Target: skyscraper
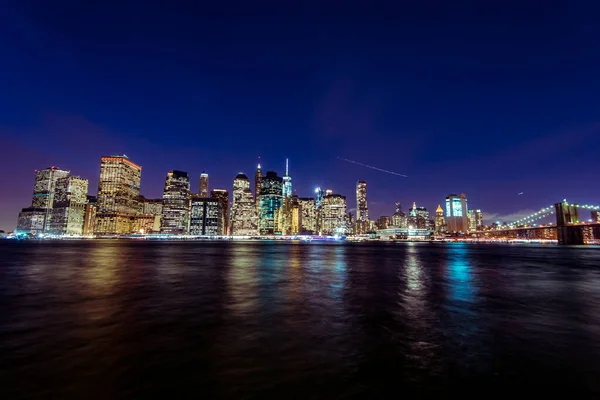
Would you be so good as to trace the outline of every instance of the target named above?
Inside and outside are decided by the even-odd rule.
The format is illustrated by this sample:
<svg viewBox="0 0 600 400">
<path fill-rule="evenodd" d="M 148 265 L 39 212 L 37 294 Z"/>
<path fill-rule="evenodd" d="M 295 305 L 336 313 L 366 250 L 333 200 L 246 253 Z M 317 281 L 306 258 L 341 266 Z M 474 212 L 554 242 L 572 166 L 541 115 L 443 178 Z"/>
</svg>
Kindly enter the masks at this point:
<svg viewBox="0 0 600 400">
<path fill-rule="evenodd" d="M 481 230 L 483 227 L 483 215 L 481 210 L 480 209 L 476 209 L 474 215 L 475 213 L 475 230 Z"/>
<path fill-rule="evenodd" d="M 356 226 L 357 234 L 362 234 L 366 233 L 369 229 L 368 207 L 367 202 L 367 194 L 366 181 L 361 180 L 357 182 L 356 191 L 356 202 L 357 206 L 356 211 Z"/>
<path fill-rule="evenodd" d="M 408 220 L 406 215 L 402 210 L 401 203 L 397 202 L 399 203 L 396 203 L 396 210 L 394 214 L 392 215 L 391 224 L 392 227 L 402 229 L 406 229 L 408 226 Z"/>
<path fill-rule="evenodd" d="M 17 227 L 17 231 L 31 233 L 41 233 L 49 231 L 51 221 L 55 192 L 56 184 L 58 180 L 69 175 L 69 171 L 59 169 L 53 166 L 42 170 L 36 170 L 31 207 L 23 208 L 19 215 Z"/>
<path fill-rule="evenodd" d="M 292 196 L 291 201 L 291 211 L 290 234 L 296 234 L 300 233 L 301 229 L 302 221 L 302 211 L 299 200 L 298 196 Z"/>
<path fill-rule="evenodd" d="M 284 198 L 291 198 L 292 194 L 292 179 L 289 175 L 289 161 L 286 157 L 286 163 L 285 176 L 283 177 L 282 192 Z"/>
<path fill-rule="evenodd" d="M 102 235 L 109 234 L 126 234 L 132 232 L 131 219 L 139 213 L 140 209 L 139 201 L 141 174 L 142 167 L 132 162 L 124 155 L 117 155 L 113 156 L 103 156 L 101 160 L 100 175 L 98 187 L 96 219 L 94 225 L 94 233 Z"/>
<path fill-rule="evenodd" d="M 151 215 L 153 218 L 153 222 L 151 232 L 160 232 L 161 222 L 162 218 L 163 204 L 163 199 L 143 199 L 143 204 L 142 213 L 145 215 Z"/>
<path fill-rule="evenodd" d="M 434 223 L 435 225 L 435 231 L 438 232 L 443 232 L 445 229 L 445 225 L 444 212 L 440 204 L 437 208 L 436 210 Z"/>
<path fill-rule="evenodd" d="M 314 234 L 317 230 L 317 218 L 315 202 L 315 198 L 299 198 L 298 202 L 300 206 L 301 215 L 300 222 L 300 232 L 305 233 Z"/>
<path fill-rule="evenodd" d="M 187 234 L 189 230 L 190 194 L 190 187 L 189 176 L 187 172 L 175 170 L 172 170 L 167 173 L 163 194 L 163 209 L 161 225 L 161 233 L 176 234 Z"/>
<path fill-rule="evenodd" d="M 88 195 L 86 201 L 84 218 L 83 235 L 92 235 L 94 232 L 94 228 L 96 216 L 97 208 L 97 197 Z"/>
<path fill-rule="evenodd" d="M 320 207 L 324 193 L 323 189 L 319 187 L 318 186 L 315 190 L 315 205 L 317 209 Z"/>
<path fill-rule="evenodd" d="M 259 233 L 262 235 L 276 233 L 276 215 L 283 204 L 283 179 L 277 175 L 277 173 L 269 170 L 262 179 L 261 188 L 259 214 Z"/>
<path fill-rule="evenodd" d="M 214 236 L 218 235 L 219 227 L 219 214 L 220 208 L 219 199 L 215 198 L 204 198 L 193 195 L 191 198 L 190 225 L 189 231 L 190 235 Z"/>
<path fill-rule="evenodd" d="M 341 234 L 345 233 L 346 201 L 346 197 L 338 194 L 328 194 L 323 197 L 321 204 L 321 210 L 320 210 L 322 222 L 321 233 L 330 235 L 335 234 Z"/>
<path fill-rule="evenodd" d="M 257 211 L 253 196 L 250 187 L 250 182 L 245 174 L 241 173 L 236 176 L 233 182 L 233 195 L 231 211 L 231 225 L 230 234 L 238 236 L 251 236 L 258 234 L 258 218 Z"/>
<path fill-rule="evenodd" d="M 87 201 L 88 185 L 88 180 L 73 176 L 67 176 L 56 181 L 54 198 L 53 201 L 52 215 L 49 227 L 50 233 L 62 235 L 82 235 L 83 231 L 85 215 L 85 209 Z"/>
<path fill-rule="evenodd" d="M 219 204 L 219 213 L 218 228 L 217 235 L 227 235 L 229 231 L 229 215 L 228 211 L 229 199 L 229 194 L 227 190 L 223 189 L 212 189 L 210 197 L 218 200 Z"/>
<path fill-rule="evenodd" d="M 446 197 L 446 221 L 448 232 L 467 232 L 469 228 L 468 221 L 468 217 L 467 198 L 466 194 L 462 193 L 460 195 L 450 194 Z"/>
<path fill-rule="evenodd" d="M 262 164 L 258 163 L 257 168 L 255 172 L 255 176 L 254 189 L 255 202 L 257 210 L 258 210 L 260 201 L 260 193 L 261 189 L 262 175 L 261 165 Z"/>
<path fill-rule="evenodd" d="M 199 189 L 199 196 L 202 198 L 208 198 L 209 193 L 209 189 L 208 178 L 209 180 L 208 174 L 203 171 L 200 176 Z"/>
</svg>

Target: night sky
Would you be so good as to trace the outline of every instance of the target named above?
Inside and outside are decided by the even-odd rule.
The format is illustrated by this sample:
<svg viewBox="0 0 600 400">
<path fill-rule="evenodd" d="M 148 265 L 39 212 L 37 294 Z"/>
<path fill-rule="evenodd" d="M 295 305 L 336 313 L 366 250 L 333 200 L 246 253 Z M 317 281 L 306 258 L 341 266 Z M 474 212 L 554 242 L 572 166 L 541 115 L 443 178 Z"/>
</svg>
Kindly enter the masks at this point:
<svg viewBox="0 0 600 400">
<path fill-rule="evenodd" d="M 90 180 L 90 194 L 96 194 L 101 155 L 124 154 L 143 167 L 141 193 L 147 197 L 161 197 L 166 172 L 172 168 L 190 172 L 194 192 L 202 169 L 210 175 L 210 188 L 222 187 L 231 191 L 232 180 L 240 170 L 252 177 L 259 155 L 264 169 L 284 172 L 285 157 L 290 157 L 290 172 L 297 195 L 309 196 L 317 185 L 348 196 L 348 209 L 355 207 L 355 183 L 367 179 L 370 216 L 391 215 L 397 200 L 407 209 L 413 201 L 432 210 L 450 193 L 467 192 L 470 208 L 481 208 L 488 220 L 543 207 L 565 198 L 582 203 L 600 204 L 600 10 L 597 2 L 493 1 L 450 2 L 445 1 L 381 2 L 294 2 L 237 2 L 4 0 L 0 14 L 0 166 L 0 229 L 13 230 L 20 208 L 30 206 L 34 170 L 56 165 Z M 338 156 L 408 175 L 404 178 L 344 162 Z"/>
</svg>

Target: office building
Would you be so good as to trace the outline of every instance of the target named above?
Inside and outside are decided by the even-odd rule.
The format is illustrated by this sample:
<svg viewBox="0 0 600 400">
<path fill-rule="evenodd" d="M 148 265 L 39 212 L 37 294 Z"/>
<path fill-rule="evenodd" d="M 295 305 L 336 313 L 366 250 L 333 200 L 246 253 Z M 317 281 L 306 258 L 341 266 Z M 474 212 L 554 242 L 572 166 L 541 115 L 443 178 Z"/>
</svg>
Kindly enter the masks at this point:
<svg viewBox="0 0 600 400">
<path fill-rule="evenodd" d="M 346 197 L 338 194 L 329 193 L 322 198 L 320 210 L 322 227 L 321 228 L 321 233 L 326 235 L 343 234 L 346 232 Z"/>
<path fill-rule="evenodd" d="M 282 180 L 282 193 L 284 198 L 291 198 L 292 196 L 292 179 L 289 175 L 289 161 L 286 157 L 286 163 L 285 174 Z"/>
<path fill-rule="evenodd" d="M 132 232 L 131 220 L 140 212 L 139 198 L 142 167 L 130 161 L 126 155 L 116 155 L 101 157 L 100 175 L 98 187 L 96 218 L 94 224 L 94 233 L 98 235 L 126 234 Z"/>
<path fill-rule="evenodd" d="M 217 235 L 223 236 L 228 235 L 229 229 L 229 215 L 228 211 L 229 203 L 229 194 L 227 190 L 223 189 L 213 189 L 210 194 L 210 197 L 218 200 L 219 204 L 219 209 L 218 226 Z"/>
<path fill-rule="evenodd" d="M 190 184 L 188 172 L 172 170 L 167 173 L 163 194 L 163 205 L 161 225 L 160 233 L 173 234 L 187 234 L 189 229 L 190 195 Z"/>
<path fill-rule="evenodd" d="M 150 199 L 142 198 L 142 214 L 146 216 L 144 219 L 148 219 L 148 215 L 152 216 L 152 224 L 150 230 L 145 229 L 146 233 L 154 232 L 156 233 L 160 232 L 161 223 L 163 210 L 163 199 Z M 147 226 L 146 220 L 143 225 Z M 144 229 L 139 227 L 138 231 L 139 233 L 139 229 Z"/>
<path fill-rule="evenodd" d="M 233 191 L 231 211 L 231 223 L 230 234 L 237 236 L 250 236 L 258 234 L 258 215 L 253 195 L 250 186 L 250 182 L 245 174 L 241 173 L 236 176 L 233 182 Z"/>
<path fill-rule="evenodd" d="M 190 222 L 189 235 L 215 236 L 219 234 L 220 210 L 219 198 L 205 198 L 194 195 L 191 198 Z"/>
<path fill-rule="evenodd" d="M 40 208 L 45 210 L 45 215 L 41 232 L 49 231 L 50 227 L 56 184 L 59 179 L 67 177 L 69 175 L 69 171 L 60 169 L 54 166 L 41 170 L 36 170 L 35 173 L 36 173 L 31 208 Z M 40 220 L 39 216 L 35 216 L 36 224 L 38 224 Z M 40 212 L 38 210 L 29 215 L 36 215 Z"/>
<path fill-rule="evenodd" d="M 258 163 L 254 178 L 254 190 L 255 202 L 257 210 L 259 209 L 260 197 L 261 184 L 262 180 L 262 174 L 261 165 L 262 164 Z"/>
<path fill-rule="evenodd" d="M 482 230 L 483 228 L 483 215 L 481 210 L 480 209 L 476 209 L 474 215 L 475 213 L 475 229 L 478 230 Z"/>
<path fill-rule="evenodd" d="M 434 223 L 435 231 L 439 233 L 444 232 L 445 230 L 445 223 L 444 212 L 440 204 L 437 208 L 436 210 Z"/>
<path fill-rule="evenodd" d="M 297 196 L 292 196 L 291 207 L 291 213 L 290 234 L 297 234 L 301 232 L 302 220 L 302 211 L 299 199 Z"/>
<path fill-rule="evenodd" d="M 18 221 L 16 231 L 20 233 L 30 233 L 35 234 L 44 232 L 47 210 L 46 208 L 41 208 L 29 207 L 22 209 L 18 216 Z"/>
<path fill-rule="evenodd" d="M 316 209 L 319 209 L 320 205 L 321 205 L 322 199 L 324 195 L 324 190 L 319 187 L 318 186 L 315 190 L 315 203 Z"/>
<path fill-rule="evenodd" d="M 208 198 L 209 194 L 209 178 L 208 174 L 203 171 L 200 176 L 199 187 L 199 196 L 202 198 Z"/>
<path fill-rule="evenodd" d="M 49 226 L 49 230 L 52 234 L 61 235 L 82 235 L 83 231 L 85 216 L 85 210 L 87 201 L 88 181 L 89 180 L 74 176 L 68 176 L 56 180 L 53 202 L 52 214 Z"/>
<path fill-rule="evenodd" d="M 262 179 L 261 186 L 259 213 L 259 232 L 261 235 L 276 234 L 276 214 L 283 204 L 283 179 L 277 175 L 277 173 L 269 170 Z"/>
<path fill-rule="evenodd" d="M 83 235 L 93 235 L 94 231 L 94 226 L 96 217 L 97 205 L 97 197 L 95 196 L 88 195 L 86 201 L 84 217 Z"/>
<path fill-rule="evenodd" d="M 475 211 L 476 210 L 468 210 L 468 214 L 467 215 L 469 231 L 473 232 L 474 231 L 476 230 Z"/>
<path fill-rule="evenodd" d="M 361 180 L 357 182 L 356 191 L 356 234 L 363 234 L 370 230 L 369 223 L 368 213 L 367 194 L 366 181 Z"/>
<path fill-rule="evenodd" d="M 425 207 L 416 207 L 415 211 L 416 217 L 416 229 L 431 229 L 430 222 L 429 213 Z"/>
<path fill-rule="evenodd" d="M 448 232 L 452 233 L 461 232 L 467 232 L 469 228 L 468 221 L 468 217 L 467 198 L 466 194 L 462 193 L 460 195 L 450 194 L 446 197 L 446 221 Z"/>
<path fill-rule="evenodd" d="M 388 229 L 391 225 L 391 217 L 387 216 L 380 216 L 377 220 L 376 225 L 377 229 Z"/>
<path fill-rule="evenodd" d="M 401 203 L 397 202 L 399 203 L 396 203 L 396 208 L 395 212 L 392 216 L 391 221 L 391 226 L 394 228 L 403 229 L 407 229 L 408 225 L 408 219 L 406 215 L 402 210 Z"/>
<path fill-rule="evenodd" d="M 317 220 L 316 203 L 314 198 L 299 198 L 298 201 L 300 208 L 301 215 L 300 224 L 300 233 L 309 234 L 313 234 L 317 232 Z"/>
</svg>

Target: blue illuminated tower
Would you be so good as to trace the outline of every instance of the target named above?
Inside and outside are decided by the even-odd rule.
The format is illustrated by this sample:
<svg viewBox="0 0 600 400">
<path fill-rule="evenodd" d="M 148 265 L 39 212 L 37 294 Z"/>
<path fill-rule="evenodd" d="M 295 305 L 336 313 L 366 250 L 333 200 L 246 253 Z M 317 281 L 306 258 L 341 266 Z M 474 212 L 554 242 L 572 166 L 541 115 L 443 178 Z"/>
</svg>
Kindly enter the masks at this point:
<svg viewBox="0 0 600 400">
<path fill-rule="evenodd" d="M 289 175 L 289 162 L 287 158 L 286 159 L 286 168 L 285 175 L 283 178 L 283 186 L 282 193 L 284 198 L 291 198 L 292 194 L 292 179 Z"/>
</svg>

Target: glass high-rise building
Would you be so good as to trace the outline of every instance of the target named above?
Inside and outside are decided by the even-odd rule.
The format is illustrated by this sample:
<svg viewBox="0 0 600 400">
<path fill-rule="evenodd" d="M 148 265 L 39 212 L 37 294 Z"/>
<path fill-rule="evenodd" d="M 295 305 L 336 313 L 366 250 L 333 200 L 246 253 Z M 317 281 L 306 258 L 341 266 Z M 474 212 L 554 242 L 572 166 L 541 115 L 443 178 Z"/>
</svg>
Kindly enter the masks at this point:
<svg viewBox="0 0 600 400">
<path fill-rule="evenodd" d="M 131 162 L 127 156 L 123 155 L 101 157 L 100 175 L 98 187 L 96 219 L 94 225 L 94 233 L 102 235 L 111 234 L 126 234 L 132 232 L 131 219 L 141 212 L 139 202 L 141 175 L 141 166 Z"/>
<path fill-rule="evenodd" d="M 65 235 L 81 235 L 83 234 L 88 188 L 88 180 L 73 176 L 67 176 L 56 181 L 52 212 L 49 231 L 54 234 Z"/>
<path fill-rule="evenodd" d="M 363 234 L 370 230 L 369 223 L 368 211 L 367 196 L 367 182 L 363 180 L 357 182 L 356 191 L 356 228 L 357 234 Z"/>
<path fill-rule="evenodd" d="M 236 176 L 233 182 L 233 191 L 230 222 L 231 221 L 230 235 L 238 236 L 250 236 L 258 234 L 258 216 L 255 201 L 250 188 L 250 182 L 245 174 L 241 173 Z"/>
<path fill-rule="evenodd" d="M 208 174 L 203 171 L 200 176 L 199 189 L 199 196 L 202 198 L 207 198 L 209 195 L 209 178 Z"/>
<path fill-rule="evenodd" d="M 283 178 L 282 179 L 282 194 L 284 198 L 291 198 L 292 196 L 292 179 L 290 175 L 289 177 L 289 161 L 286 157 L 286 165 L 285 174 Z"/>
<path fill-rule="evenodd" d="M 204 198 L 193 195 L 191 199 L 190 224 L 189 233 L 191 235 L 214 236 L 218 235 L 220 218 L 219 217 L 219 212 L 220 208 L 219 199 L 213 198 Z"/>
<path fill-rule="evenodd" d="M 460 195 L 450 194 L 446 197 L 446 221 L 448 232 L 467 232 L 469 229 L 468 218 L 467 197 L 465 193 L 461 193 Z"/>
<path fill-rule="evenodd" d="M 217 235 L 228 235 L 229 227 L 229 216 L 228 212 L 229 200 L 229 194 L 227 190 L 223 189 L 213 189 L 210 194 L 210 197 L 218 200 L 219 204 L 219 210 L 218 208 L 219 215 Z"/>
<path fill-rule="evenodd" d="M 174 234 L 187 234 L 189 230 L 190 194 L 190 185 L 189 176 L 187 172 L 175 170 L 170 170 L 167 175 L 163 193 L 163 205 L 161 227 L 161 233 Z"/>
<path fill-rule="evenodd" d="M 276 216 L 283 204 L 283 179 L 277 175 L 277 173 L 269 170 L 262 179 L 259 210 L 259 234 L 264 235 L 272 234 L 276 233 Z"/>
<path fill-rule="evenodd" d="M 343 234 L 346 232 L 345 222 L 346 216 L 346 197 L 338 194 L 328 194 L 323 197 L 320 208 L 321 220 L 321 233 L 326 235 Z"/>
</svg>

